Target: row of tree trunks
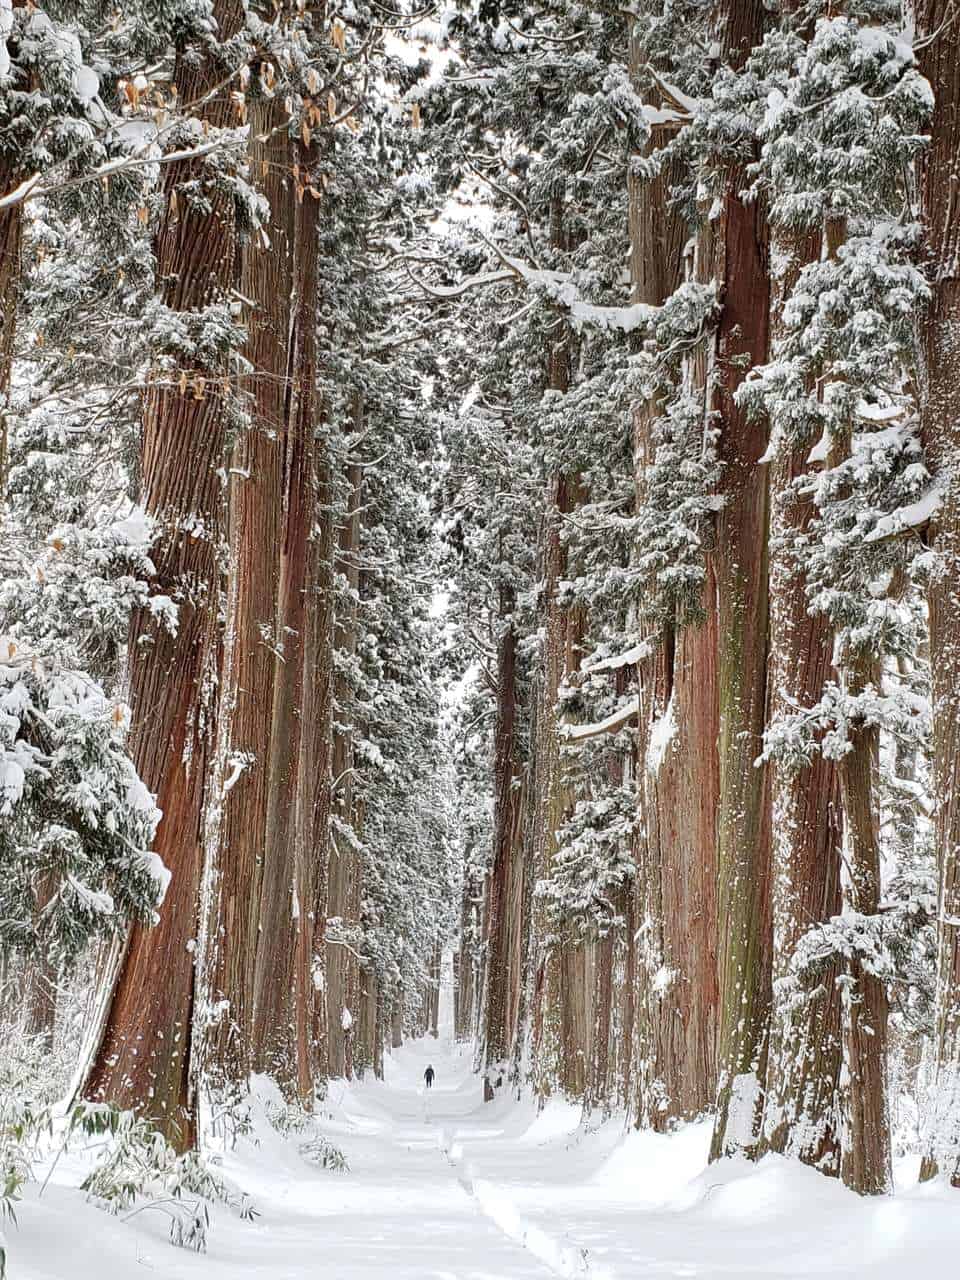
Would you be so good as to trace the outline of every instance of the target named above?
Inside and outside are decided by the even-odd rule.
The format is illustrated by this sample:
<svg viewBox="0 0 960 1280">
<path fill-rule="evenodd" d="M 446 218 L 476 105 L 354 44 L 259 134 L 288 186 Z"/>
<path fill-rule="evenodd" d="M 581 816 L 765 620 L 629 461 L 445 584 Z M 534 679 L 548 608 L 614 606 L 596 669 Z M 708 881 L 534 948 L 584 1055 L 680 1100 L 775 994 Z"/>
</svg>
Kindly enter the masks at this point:
<svg viewBox="0 0 960 1280">
<path fill-rule="evenodd" d="M 202 1068 L 217 1085 L 241 1084 L 253 1068 L 273 1074 L 288 1095 L 308 1102 L 328 1063 L 323 962 L 330 793 L 333 534 L 329 469 L 317 400 L 318 200 L 304 198 L 316 145 L 292 136 L 283 98 L 259 96 L 251 106 L 249 162 L 270 210 L 267 225 L 244 249 L 239 291 L 248 301 L 249 425 L 235 447 L 229 495 L 230 566 L 218 706 L 220 556 L 224 495 L 218 476 L 225 464 L 227 411 L 217 371 L 186 370 L 189 386 L 204 373 L 208 393 L 183 395 L 175 379 L 152 384 L 144 417 L 143 502 L 164 530 L 157 576 L 181 602 L 177 637 L 151 633 L 151 647 L 138 643 L 148 623 L 138 617 L 130 640 L 134 758 L 164 812 L 157 848 L 174 874 L 159 926 L 131 934 L 87 1091 L 125 1106 L 136 1105 L 182 1148 L 194 1140 L 193 1072 Z M 211 187 L 209 201 L 169 200 L 157 243 L 158 281 L 167 305 L 189 312 L 225 295 L 237 280 L 231 201 Z M 185 51 L 177 63 L 180 100 L 201 102 L 205 122 L 226 125 L 233 109 L 221 68 L 197 51 Z M 167 191 L 204 175 L 196 163 L 180 162 L 164 170 Z M 215 11 L 221 39 L 240 30 L 241 8 L 223 2 Z M 199 936 L 200 987 L 195 996 Z"/>
<path fill-rule="evenodd" d="M 206 788 L 216 743 L 215 701 L 220 653 L 218 626 L 224 495 L 219 475 L 226 457 L 224 370 L 184 368 L 188 390 L 172 372 L 151 380 L 145 400 L 141 455 L 142 504 L 157 523 L 158 539 L 150 553 L 158 571 L 153 587 L 177 600 L 179 615 L 175 636 L 144 610 L 132 618 L 129 643 L 128 699 L 132 709 L 130 750 L 139 773 L 163 812 L 155 848 L 173 875 L 158 925 L 132 929 L 86 1089 L 89 1096 L 140 1108 L 177 1148 L 191 1146 L 195 1122 L 191 1070 L 191 1039 L 195 993 L 195 943 L 199 926 L 199 892 L 203 867 Z M 224 297 L 235 282 L 235 239 L 231 198 L 216 189 L 201 160 L 170 163 L 163 171 L 164 207 L 154 247 L 158 290 L 166 307 L 189 315 Z M 226 126 L 233 112 L 227 88 L 216 89 L 224 72 L 203 49 L 183 49 L 176 59 L 175 80 L 181 102 L 201 102 L 201 119 L 209 126 Z M 231 0 L 219 0 L 214 9 L 220 32 L 228 37 L 240 29 L 243 8 Z M 199 182 L 202 194 L 191 200 L 187 188 Z"/>
<path fill-rule="evenodd" d="M 934 89 L 935 103 L 920 179 L 920 205 L 932 296 L 920 323 L 920 394 L 922 435 L 928 461 L 941 487 L 941 502 L 928 534 L 939 561 L 929 586 L 930 660 L 933 683 L 933 775 L 936 810 L 935 835 L 940 875 L 935 1053 L 935 1067 L 928 1129 L 930 1145 L 922 1173 L 928 1178 L 940 1171 L 960 1187 L 960 706 L 956 695 L 960 684 L 960 369 L 960 208 L 957 201 L 956 158 L 960 151 L 960 32 L 949 0 L 919 0 L 914 9 L 920 68 Z"/>
</svg>

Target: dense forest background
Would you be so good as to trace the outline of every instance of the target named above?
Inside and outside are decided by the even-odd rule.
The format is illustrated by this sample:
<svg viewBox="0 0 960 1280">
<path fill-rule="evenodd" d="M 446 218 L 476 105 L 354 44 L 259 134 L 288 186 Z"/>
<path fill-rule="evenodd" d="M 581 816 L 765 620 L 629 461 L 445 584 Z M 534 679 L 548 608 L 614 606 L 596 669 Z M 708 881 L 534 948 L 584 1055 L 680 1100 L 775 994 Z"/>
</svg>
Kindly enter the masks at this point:
<svg viewBox="0 0 960 1280">
<path fill-rule="evenodd" d="M 122 1195 L 135 1147 L 156 1175 L 202 1180 L 205 1115 L 238 1114 L 252 1072 L 273 1077 L 290 1106 L 310 1112 L 332 1079 L 381 1072 L 384 1049 L 436 1028 L 441 957 L 454 951 L 457 1037 L 475 1043 L 479 1090 L 564 1097 L 659 1131 L 710 1113 L 713 1155 L 787 1153 L 867 1195 L 891 1190 L 894 1155 L 921 1152 L 924 1176 L 960 1181 L 960 209 L 960 19 L 946 0 L 760 4 L 760 0 L 643 0 L 638 4 L 472 0 L 423 11 L 394 2 L 163 0 L 39 4 L 0 0 L 0 1189 L 9 1209 L 30 1172 L 27 1145 L 68 1096 L 67 1124 L 122 1151 L 98 1193 Z"/>
</svg>

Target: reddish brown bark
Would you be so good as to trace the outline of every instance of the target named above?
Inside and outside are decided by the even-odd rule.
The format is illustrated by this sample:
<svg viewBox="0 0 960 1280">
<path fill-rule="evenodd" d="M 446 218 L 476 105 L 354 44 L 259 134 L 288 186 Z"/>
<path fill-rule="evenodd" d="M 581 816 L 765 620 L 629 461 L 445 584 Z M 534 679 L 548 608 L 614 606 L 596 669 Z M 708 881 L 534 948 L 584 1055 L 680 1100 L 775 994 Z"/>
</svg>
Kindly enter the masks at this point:
<svg viewBox="0 0 960 1280">
<path fill-rule="evenodd" d="M 178 1148 L 190 1147 L 194 1138 L 194 1108 L 190 1076 L 190 1052 L 195 982 L 194 942 L 198 931 L 198 897 L 204 849 L 203 824 L 207 777 L 214 745 L 214 711 L 209 698 L 216 681 L 219 646 L 219 564 L 223 495 L 218 473 L 224 462 L 227 414 L 219 369 L 184 369 L 186 389 L 173 377 L 152 380 L 145 400 L 141 454 L 142 503 L 158 523 L 159 537 L 151 553 L 157 572 L 152 587 L 178 600 L 178 627 L 173 636 L 143 610 L 130 623 L 128 696 L 132 709 L 130 750 L 138 771 L 163 812 L 155 847 L 173 875 L 157 926 L 133 929 L 112 998 L 99 1049 L 86 1084 L 86 1095 L 141 1109 Z M 235 245 L 231 202 L 204 173 L 203 161 L 174 163 L 164 168 L 165 205 L 155 244 L 157 278 L 165 306 L 189 314 L 222 297 L 233 282 Z M 185 50 L 178 56 L 175 74 L 181 102 L 198 100 L 223 77 L 203 51 Z M 203 118 L 216 127 L 230 123 L 230 96 L 225 88 L 202 106 Z M 241 6 L 221 0 L 214 8 L 221 33 L 235 33 L 241 23 Z M 203 196 L 194 203 L 183 194 L 185 183 L 202 185 Z"/>
<path fill-rule="evenodd" d="M 335 684 L 335 721 L 333 737 L 333 830 L 330 843 L 328 916 L 341 920 L 347 928 L 359 924 L 359 862 L 350 834 L 353 830 L 354 761 L 353 756 L 352 690 L 346 676 L 339 675 Z M 330 1024 L 330 1075 L 352 1077 L 352 1029 L 346 1032 L 341 1025 L 344 1008 L 355 1018 L 359 993 L 359 967 L 352 949 L 340 943 L 326 943 L 327 993 Z M 337 570 L 347 585 L 348 596 L 336 619 L 335 648 L 348 660 L 357 653 L 357 610 L 359 587 L 360 510 L 362 499 L 362 469 L 351 465 L 346 478 L 349 487 L 348 510 L 340 532 Z M 355 404 L 354 430 L 361 428 L 362 405 Z"/>
<path fill-rule="evenodd" d="M 637 917 L 645 923 L 639 946 L 641 1010 L 636 1022 L 638 1075 L 636 1098 L 638 1121 L 663 1129 L 677 1118 L 693 1118 L 713 1103 L 716 1087 L 717 978 L 716 971 L 716 809 L 718 800 L 717 733 L 716 603 L 713 576 L 709 573 L 702 598 L 703 625 L 677 630 L 671 621 L 662 627 L 656 650 L 637 667 L 640 701 L 638 753 Z M 677 164 L 669 164 L 650 181 L 630 180 L 631 263 L 635 301 L 661 306 L 682 282 L 688 226 L 669 196 L 680 177 Z M 655 402 L 637 405 L 634 414 L 637 504 L 644 502 L 645 471 L 656 455 L 652 427 L 663 406 Z M 653 724 L 668 712 L 675 727 L 666 751 L 654 762 L 647 757 Z M 652 130 L 648 149 L 653 153 L 668 143 L 672 127 L 660 124 Z M 642 52 L 635 45 L 630 52 L 635 69 L 643 64 Z M 705 386 L 705 372 L 696 369 L 696 382 Z"/>
<path fill-rule="evenodd" d="M 773 1011 L 764 1105 L 764 1144 L 774 1151 L 791 1154 L 831 1175 L 839 1173 L 838 1088 L 840 1065 L 840 999 L 837 964 L 798 986 L 792 967 L 798 943 L 813 926 L 840 912 L 841 805 L 836 764 L 817 754 L 809 767 L 800 770 L 777 763 L 771 766 L 773 829 Z M 817 703 L 826 681 L 834 675 L 831 665 L 832 636 L 825 617 L 809 613 L 803 574 L 796 567 L 786 545 L 809 525 L 815 507 L 792 492 L 793 481 L 807 472 L 807 444 L 779 458 L 771 465 L 770 640 L 770 721 Z M 776 325 L 804 264 L 820 258 L 820 235 L 798 238 L 781 233 L 775 255 L 782 265 L 776 279 L 771 311 Z"/>
<path fill-rule="evenodd" d="M 477 940 L 480 934 L 481 922 L 481 889 L 468 867 L 464 877 L 461 906 L 460 936 L 461 942 L 459 957 L 455 1033 L 458 1042 L 469 1040 L 474 1032 L 478 960 L 477 955 Z"/>
<path fill-rule="evenodd" d="M 846 962 L 842 981 L 843 1001 L 844 1078 L 842 1101 L 845 1122 L 841 1158 L 841 1175 L 846 1185 L 861 1194 L 880 1194 L 892 1189 L 892 1166 L 887 1099 L 887 1035 L 888 1004 L 885 984 L 854 957 Z M 880 849 L 877 810 L 873 794 L 873 778 L 879 751 L 879 726 L 859 725 L 852 729 L 852 747 L 838 764 L 844 816 L 844 845 L 849 881 L 844 890 L 850 911 L 870 916 L 877 915 L 881 894 Z M 854 696 L 879 680 L 879 663 L 865 655 L 853 653 L 844 661 L 847 692 Z"/>
<path fill-rule="evenodd" d="M 557 850 L 557 834 L 566 818 L 572 801 L 562 772 L 557 699 L 565 675 L 579 668 L 579 645 L 584 625 L 582 610 L 566 608 L 559 599 L 559 588 L 566 571 L 566 550 L 561 537 L 561 520 L 579 501 L 579 486 L 573 478 L 557 472 L 549 480 L 542 537 L 542 562 L 544 635 L 535 730 L 534 861 L 537 880 L 551 877 Z M 571 985 L 578 980 L 570 965 L 570 954 L 578 944 L 570 936 L 551 937 L 545 905 L 535 901 L 531 916 L 531 945 L 533 956 L 530 1016 L 533 1053 L 533 1082 L 541 1099 L 558 1088 L 572 1096 L 582 1096 L 585 1079 L 583 1063 L 588 1041 L 576 1042 L 577 1029 L 572 1020 Z M 547 385 L 552 391 L 567 392 L 570 378 L 570 335 L 563 317 L 555 318 L 547 358 Z M 563 244 L 562 205 L 555 199 L 551 212 L 551 239 L 556 246 Z"/>
<path fill-rule="evenodd" d="M 932 1140 L 922 1171 L 929 1177 L 939 1169 L 960 1187 L 960 871 L 960 713 L 956 693 L 960 683 L 960 473 L 957 463 L 960 452 L 960 208 L 957 201 L 956 158 L 960 151 L 960 29 L 949 0 L 919 0 L 915 8 L 920 68 L 934 90 L 935 106 L 928 130 L 930 137 L 920 176 L 920 201 L 931 298 L 920 323 L 920 390 L 922 434 L 928 460 L 942 488 L 941 505 L 931 522 L 929 537 L 939 563 L 929 585 L 930 659 L 933 684 L 933 775 L 936 810 L 935 837 L 940 873 L 940 898 L 933 1105 L 927 1128 Z"/>
<path fill-rule="evenodd" d="M 227 768 L 243 770 L 223 799 L 215 859 L 214 932 L 209 978 L 213 1005 L 223 1011 L 213 1029 L 210 1059 L 212 1071 L 226 1079 L 240 1081 L 249 1074 L 253 1010 L 253 977 L 258 934 L 262 862 L 265 840 L 277 624 L 279 517 L 279 439 L 284 430 L 289 306 L 292 289 L 292 203 L 289 152 L 281 103 L 266 98 L 253 104 L 250 117 L 250 166 L 271 212 L 263 233 L 244 247 L 241 293 L 251 300 L 245 354 L 253 368 L 249 386 L 251 421 L 237 445 L 232 469 L 230 499 L 230 585 L 228 597 L 221 713 L 225 718 Z"/>
<path fill-rule="evenodd" d="M 0 209 L 0 502 L 6 495 L 8 464 L 8 435 L 7 412 L 11 379 L 21 279 L 23 220 L 21 203 Z M 0 197 L 7 195 L 23 178 L 11 156 L 0 154 Z M 27 0 L 12 0 L 11 9 L 23 9 Z"/>
<path fill-rule="evenodd" d="M 312 530 L 317 506 L 315 437 L 318 417 L 315 393 L 318 226 L 318 204 L 290 177 L 282 194 L 292 228 L 292 285 L 286 393 L 279 443 L 280 517 L 277 662 L 274 671 L 259 933 L 254 979 L 253 1051 L 255 1064 L 305 1100 L 312 1096 L 311 1022 L 313 1002 L 310 963 L 313 933 L 314 878 L 312 873 L 315 771 L 313 729 L 319 684 L 330 679 L 330 649 L 311 644 L 315 611 Z M 308 146 L 288 143 L 287 172 L 307 172 L 312 160 Z"/>
<path fill-rule="evenodd" d="M 768 498 L 766 469 L 758 464 L 766 446 L 766 425 L 749 417 L 733 398 L 748 366 L 767 360 L 770 288 L 766 221 L 762 202 L 741 197 L 748 178 L 741 164 L 725 172 L 714 231 L 715 276 L 722 306 L 716 341 L 716 388 L 713 406 L 719 417 L 724 506 L 719 514 L 712 560 L 717 590 L 719 729 L 718 744 L 720 775 L 717 827 L 720 1018 L 718 1032 L 718 1099 L 711 1158 L 750 1148 L 757 1134 L 771 994 L 771 916 L 769 791 L 766 770 L 754 764 L 761 752 L 765 720 L 768 647 Z M 764 8 L 758 0 L 737 4 L 723 0 L 717 11 L 717 32 L 725 62 L 737 70 L 764 35 Z"/>
<path fill-rule="evenodd" d="M 10 387 L 20 285 L 22 242 L 22 217 L 20 205 L 0 210 L 0 500 L 5 496 L 8 465 L 8 440 L 7 405 Z M 15 183 L 16 176 L 10 165 L 0 162 L 0 194 L 5 194 Z"/>
</svg>

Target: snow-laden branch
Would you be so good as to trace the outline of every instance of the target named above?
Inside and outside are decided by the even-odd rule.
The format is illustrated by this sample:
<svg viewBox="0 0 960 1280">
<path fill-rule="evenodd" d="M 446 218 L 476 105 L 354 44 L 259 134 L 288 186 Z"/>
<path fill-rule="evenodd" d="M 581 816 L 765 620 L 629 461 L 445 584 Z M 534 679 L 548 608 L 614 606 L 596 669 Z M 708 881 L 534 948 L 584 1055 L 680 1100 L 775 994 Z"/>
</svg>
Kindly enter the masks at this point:
<svg viewBox="0 0 960 1280">
<path fill-rule="evenodd" d="M 617 731 L 639 714 L 639 698 L 635 695 L 619 705 L 615 710 L 602 720 L 583 724 L 565 724 L 560 726 L 558 732 L 562 739 L 570 743 L 579 743 L 598 736 Z"/>
<path fill-rule="evenodd" d="M 585 327 L 629 333 L 653 323 L 660 314 L 660 308 L 640 303 L 623 306 L 601 306 L 587 303 L 581 299 L 569 273 L 531 267 L 521 259 L 506 254 L 481 232 L 481 238 L 523 286 L 537 289 L 567 312 L 571 323 L 578 332 Z"/>
<path fill-rule="evenodd" d="M 916 501 L 893 511 L 881 518 L 873 529 L 864 537 L 867 544 L 882 541 L 922 528 L 928 524 L 940 508 L 943 496 L 943 490 L 940 484 L 935 483 Z"/>
<path fill-rule="evenodd" d="M 11 191 L 0 197 L 0 210 L 14 206 L 49 194 L 73 189 L 118 174 L 145 167 L 198 159 L 215 151 L 224 145 L 223 140 L 215 140 L 194 147 L 146 157 L 129 157 L 112 160 L 79 177 L 46 183 L 42 183 L 40 174 L 36 173 L 22 182 Z"/>
<path fill-rule="evenodd" d="M 515 277 L 514 273 L 508 269 L 477 274 L 466 278 L 457 285 L 453 286 L 428 285 L 414 274 L 408 266 L 407 271 L 414 283 L 430 296 L 438 300 L 447 301 L 455 299 L 476 288 L 481 288 L 488 285 L 513 281 Z"/>
<path fill-rule="evenodd" d="M 642 641 L 624 652 L 604 658 L 592 663 L 584 664 L 584 673 L 591 676 L 596 673 L 618 670 L 625 666 L 634 665 L 648 657 L 652 650 L 649 641 Z"/>
</svg>

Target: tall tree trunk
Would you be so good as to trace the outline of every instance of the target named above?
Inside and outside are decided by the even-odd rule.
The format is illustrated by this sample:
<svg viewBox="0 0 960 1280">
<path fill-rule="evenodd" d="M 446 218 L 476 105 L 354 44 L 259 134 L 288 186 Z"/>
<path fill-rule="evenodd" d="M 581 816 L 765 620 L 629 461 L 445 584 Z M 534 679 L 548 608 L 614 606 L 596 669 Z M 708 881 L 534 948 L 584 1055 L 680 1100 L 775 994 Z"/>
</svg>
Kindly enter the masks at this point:
<svg viewBox="0 0 960 1280">
<path fill-rule="evenodd" d="M 537 793 L 536 864 L 538 881 L 552 876 L 557 850 L 557 834 L 569 815 L 574 800 L 564 779 L 557 700 L 564 678 L 579 666 L 579 646 L 583 631 L 582 610 L 566 608 L 559 600 L 559 588 L 566 571 L 566 555 L 560 528 L 562 517 L 577 506 L 578 484 L 560 473 L 551 479 L 547 505 L 544 561 L 545 633 L 536 745 L 537 769 Z M 588 1036 L 579 1037 L 581 1019 L 576 1010 L 585 1003 L 586 993 L 581 990 L 583 976 L 578 959 L 573 954 L 582 944 L 563 927 L 560 937 L 552 938 L 544 907 L 535 903 L 532 922 L 536 961 L 532 1014 L 535 1088 L 542 1099 L 558 1089 L 575 1098 L 583 1094 Z M 565 335 L 551 355 L 550 386 L 558 391 L 567 388 L 569 354 Z"/>
<path fill-rule="evenodd" d="M 254 370 L 250 380 L 251 421 L 237 445 L 231 477 L 230 509 L 230 565 L 221 702 L 221 755 L 230 771 L 217 824 L 209 970 L 210 1003 L 221 1015 L 211 1029 L 210 1068 L 215 1076 L 238 1083 L 247 1079 L 251 1066 L 255 962 L 258 938 L 267 816 L 276 652 L 279 640 L 277 613 L 280 529 L 280 441 L 285 432 L 290 300 L 292 296 L 293 203 L 286 115 L 279 100 L 257 99 L 250 108 L 249 168 L 271 210 L 266 228 L 244 248 L 241 293 L 251 301 L 245 355 Z"/>
<path fill-rule="evenodd" d="M 293 256 L 286 394 L 280 434 L 280 558 L 277 641 L 278 655 L 274 677 L 259 937 L 254 977 L 253 1062 L 306 1101 L 313 1091 L 308 1011 L 312 1009 L 312 980 L 309 961 L 312 952 L 314 883 L 311 869 L 314 807 L 313 713 L 321 683 L 330 680 L 330 649 L 308 648 L 316 611 L 313 530 L 317 512 L 316 437 L 318 416 L 315 392 L 318 234 L 318 205 L 291 176 L 282 193 L 289 207 L 285 220 L 293 224 Z M 288 143 L 287 172 L 307 173 L 312 159 L 310 149 L 300 140 Z"/>
<path fill-rule="evenodd" d="M 8 434 L 8 409 L 20 287 L 22 243 L 22 219 L 21 206 L 16 205 L 0 210 L 0 502 L 6 498 L 9 443 Z M 9 189 L 16 185 L 16 173 L 10 165 L 0 159 L 0 195 L 6 194 Z"/>
<path fill-rule="evenodd" d="M 639 951 L 641 1016 L 637 1020 L 637 1112 L 640 1122 L 662 1129 L 678 1118 L 694 1118 L 715 1100 L 717 995 L 715 880 L 716 810 L 719 780 L 717 767 L 716 604 L 711 576 L 704 591 L 704 625 L 678 631 L 671 622 L 663 627 L 656 650 L 638 665 L 640 699 L 637 794 L 640 824 L 638 836 L 637 917 L 645 923 Z M 662 305 L 682 282 L 688 226 L 669 198 L 680 177 L 677 165 L 668 164 L 651 180 L 630 179 L 631 264 L 634 300 L 653 306 Z M 654 460 L 653 424 L 663 408 L 657 401 L 634 407 L 634 446 L 638 505 L 644 502 L 645 470 Z M 671 727 L 668 748 L 654 757 L 648 750 L 655 724 L 667 716 Z M 649 149 L 653 154 L 669 141 L 670 126 L 658 125 L 651 130 Z M 634 41 L 630 54 L 636 74 L 645 59 Z"/>
<path fill-rule="evenodd" d="M 348 675 L 341 673 L 335 681 L 335 722 L 333 738 L 333 827 L 330 844 L 328 915 L 348 929 L 356 925 L 354 884 L 360 872 L 354 843 L 353 812 L 353 693 Z M 358 636 L 357 622 L 359 590 L 360 509 L 362 500 L 362 469 L 354 464 L 347 470 L 348 500 L 346 516 L 340 531 L 337 570 L 347 587 L 347 597 L 336 618 L 335 647 L 344 663 L 354 660 Z M 357 1015 L 356 1001 L 359 994 L 359 969 L 353 949 L 338 942 L 326 944 L 328 1006 L 330 1011 L 330 1075 L 351 1078 L 350 1036 L 342 1028 L 344 1008 L 353 1018 Z M 360 431 L 362 421 L 362 403 L 355 401 L 353 430 Z"/>
<path fill-rule="evenodd" d="M 494 1086 L 504 1078 L 514 1042 L 517 1001 L 514 993 L 519 991 L 521 957 L 519 919 L 522 906 L 519 871 L 523 855 L 520 795 L 516 741 L 518 702 L 516 638 L 512 617 L 515 607 L 515 591 L 503 583 L 499 588 L 496 711 L 494 734 L 493 782 L 494 786 L 494 847 L 491 871 L 487 881 L 486 918 L 488 925 L 488 938 L 483 1037 L 484 1041 L 484 1094 L 487 1099 L 494 1097 Z"/>
<path fill-rule="evenodd" d="M 151 556 L 158 571 L 153 586 L 178 601 L 178 627 L 174 636 L 143 610 L 132 618 L 129 641 L 130 750 L 138 771 L 163 812 L 155 848 L 173 875 L 157 926 L 132 930 L 86 1089 L 87 1096 L 137 1108 L 152 1119 L 167 1139 L 182 1149 L 193 1145 L 195 1120 L 190 1074 L 190 1053 L 195 984 L 195 940 L 198 930 L 207 777 L 216 738 L 211 694 L 217 682 L 223 491 L 218 474 L 225 461 L 225 427 L 230 409 L 224 402 L 224 369 L 184 367 L 182 382 L 170 374 L 150 381 L 144 410 L 141 461 L 142 503 L 159 528 Z M 188 317 L 223 299 L 234 280 L 235 242 L 232 205 L 202 161 L 178 161 L 163 168 L 165 204 L 155 244 L 157 280 L 164 306 Z M 225 71 L 208 48 L 180 50 L 175 69 L 179 100 L 187 103 L 213 95 L 201 106 L 206 126 L 227 126 L 231 107 L 227 90 L 213 94 Z M 239 30 L 243 9 L 231 0 L 218 0 L 214 9 L 220 40 Z"/>
<path fill-rule="evenodd" d="M 741 197 L 748 175 L 739 163 L 725 172 L 714 229 L 715 274 L 722 306 L 717 336 L 715 409 L 718 413 L 725 505 L 718 517 L 713 561 L 718 599 L 720 788 L 717 824 L 720 1015 L 718 1049 L 719 1085 L 711 1158 L 753 1148 L 759 1126 L 771 992 L 771 916 L 769 791 L 766 770 L 754 764 L 761 752 L 765 721 L 768 644 L 768 499 L 766 470 L 757 464 L 767 445 L 764 423 L 751 420 L 733 398 L 748 365 L 765 362 L 768 352 L 769 292 L 767 229 L 762 202 Z M 764 10 L 760 0 L 720 0 L 716 30 L 724 61 L 737 71 L 764 36 Z"/>
<path fill-rule="evenodd" d="M 568 801 L 562 781 L 557 700 L 567 666 L 571 621 L 558 597 L 567 557 L 561 538 L 561 517 L 573 509 L 576 486 L 567 476 L 556 472 L 549 481 L 542 538 L 543 556 L 542 564 L 544 633 L 534 748 L 536 767 L 534 854 L 537 880 L 547 879 L 552 873 L 557 850 L 556 837 L 563 822 Z M 531 916 L 531 945 L 534 951 L 531 1011 L 534 1086 L 541 1099 L 575 1079 L 577 1063 L 565 1053 L 563 1020 L 564 952 L 570 941 L 549 938 L 550 928 L 543 905 L 536 901 Z M 549 339 L 546 385 L 550 390 L 565 393 L 570 385 L 570 334 L 563 316 L 555 317 Z M 557 248 L 563 244 L 562 205 L 556 198 L 551 211 L 551 241 Z"/>
<path fill-rule="evenodd" d="M 0 209 L 0 505 L 6 498 L 9 459 L 8 413 L 22 266 L 23 206 L 19 203 Z M 0 199 L 16 188 L 25 175 L 18 170 L 14 157 L 0 152 Z M 9 8 L 16 10 L 26 7 L 26 0 L 13 0 Z"/>
<path fill-rule="evenodd" d="M 960 1188 L 960 708 L 956 694 L 960 680 L 960 470 L 955 463 L 960 453 L 960 206 L 957 201 L 956 158 L 960 151 L 960 32 L 950 0 L 917 0 L 915 11 L 920 68 L 934 89 L 935 103 L 920 180 L 920 203 L 932 296 L 920 322 L 920 389 L 922 434 L 928 460 L 941 488 L 941 503 L 931 522 L 929 537 L 938 559 L 929 587 L 930 655 L 933 686 L 933 778 L 936 809 L 935 838 L 939 864 L 938 959 L 934 1078 L 927 1132 L 931 1136 L 922 1174 L 930 1178 L 939 1170 Z"/>
<path fill-rule="evenodd" d="M 480 918 L 481 886 L 477 884 L 475 877 L 468 868 L 465 872 L 461 899 L 460 954 L 458 981 L 457 1015 L 455 1027 L 455 1038 L 461 1042 L 470 1040 L 474 1033 L 477 975 L 478 964 L 477 947 L 481 925 Z"/>
<path fill-rule="evenodd" d="M 841 1175 L 846 1185 L 861 1194 L 879 1194 L 892 1190 L 892 1168 L 887 1093 L 887 1039 L 888 1005 L 885 985 L 855 957 L 846 961 L 842 984 L 844 1075 L 841 1093 L 844 1122 L 842 1137 Z M 851 748 L 838 764 L 844 816 L 844 851 L 849 880 L 845 890 L 849 911 L 873 917 L 879 910 L 881 894 L 880 849 L 877 810 L 872 791 L 879 750 L 879 726 L 853 726 Z M 845 658 L 843 675 L 847 693 L 854 696 L 879 683 L 879 664 L 871 656 L 854 652 Z"/>
<path fill-rule="evenodd" d="M 773 1003 L 764 1108 L 764 1143 L 770 1150 L 791 1154 L 831 1175 L 839 1174 L 838 1091 L 841 1055 L 840 1000 L 837 963 L 799 986 L 792 967 L 799 942 L 812 927 L 840 912 L 840 797 L 837 764 L 817 754 L 809 767 L 799 770 L 777 762 L 770 766 L 773 822 Z M 786 544 L 807 528 L 814 513 L 813 502 L 798 498 L 792 483 L 807 472 L 807 443 L 771 463 L 770 640 L 770 723 L 800 707 L 815 706 L 831 673 L 832 636 L 825 616 L 809 613 L 804 581 Z M 801 237 L 778 229 L 772 257 L 779 264 L 772 307 L 774 333 L 803 266 L 820 258 L 820 234 Z"/>
<path fill-rule="evenodd" d="M 301 839 L 305 854 L 308 888 L 313 906 L 313 920 L 300 934 L 301 954 L 299 964 L 311 998 L 304 1000 L 303 1016 L 309 1020 L 314 1082 L 330 1078 L 330 1023 L 327 995 L 327 951 L 325 942 L 332 840 L 333 783 L 333 697 L 335 596 L 333 579 L 335 538 L 331 460 L 327 441 L 322 436 L 315 445 L 317 508 L 311 554 L 308 659 L 307 677 L 312 684 L 312 699 L 303 714 L 307 737 L 312 736 L 313 758 L 310 767 L 314 775 L 313 786 L 300 789 L 304 807 L 312 794 L 312 814 L 302 808 L 303 833 Z M 351 955 L 355 972 L 357 967 L 356 957 Z M 355 914 L 359 920 L 359 902 Z"/>
<path fill-rule="evenodd" d="M 442 959 L 441 943 L 439 937 L 435 941 L 431 958 L 429 973 L 430 980 L 429 995 L 429 1024 L 427 1029 L 432 1037 L 437 1038 L 439 1034 L 439 1021 L 440 987 Z"/>
</svg>

